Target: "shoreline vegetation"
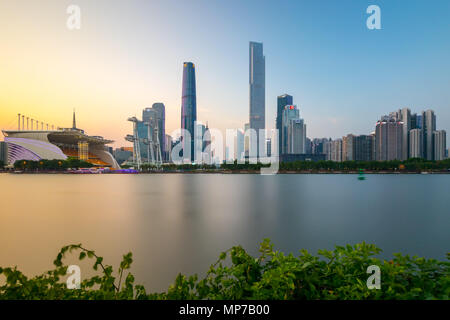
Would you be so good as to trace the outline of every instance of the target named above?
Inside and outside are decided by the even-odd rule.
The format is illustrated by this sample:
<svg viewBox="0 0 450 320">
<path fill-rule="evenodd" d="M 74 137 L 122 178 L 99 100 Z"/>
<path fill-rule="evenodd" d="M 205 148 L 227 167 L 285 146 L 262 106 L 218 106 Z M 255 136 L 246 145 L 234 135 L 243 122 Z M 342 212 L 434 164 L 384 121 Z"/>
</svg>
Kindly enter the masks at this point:
<svg viewBox="0 0 450 320">
<path fill-rule="evenodd" d="M 62 248 L 53 263 L 55 268 L 32 278 L 26 276 L 16 268 L 0 268 L 0 283 L 6 283 L 0 287 L 0 300 L 113 300 L 117 299 L 158 300 L 328 300 L 423 300 L 428 299 L 449 300 L 450 292 L 450 253 L 447 253 L 447 262 L 399 254 L 394 254 L 392 260 L 380 260 L 374 256 L 382 251 L 373 244 L 360 243 L 355 245 L 335 246 L 334 250 L 319 250 L 316 256 L 305 250 L 300 250 L 297 256 L 276 251 L 268 238 L 261 243 L 258 257 L 251 256 L 240 246 L 236 246 L 220 254 L 219 259 L 209 267 L 205 277 L 178 275 L 167 291 L 158 293 L 147 293 L 145 287 L 134 283 L 135 278 L 129 271 L 134 260 L 131 252 L 123 255 L 123 260 L 115 270 L 93 251 L 85 248 L 81 244 L 69 245 Z M 78 289 L 67 289 L 68 267 L 63 261 L 67 254 L 77 254 L 79 260 L 92 259 L 95 276 L 79 280 Z M 379 289 L 369 289 L 373 284 L 373 266 L 379 267 Z"/>
<path fill-rule="evenodd" d="M 450 173 L 450 159 L 438 161 L 432 161 L 416 158 L 403 161 L 396 160 L 390 161 L 346 161 L 342 162 L 324 161 L 313 162 L 307 161 L 285 162 L 279 163 L 279 168 L 277 173 L 282 174 L 390 174 L 421 174 L 425 173 L 446 174 Z M 126 173 L 186 173 L 193 174 L 200 173 L 223 174 L 259 174 L 262 167 L 270 167 L 270 164 L 253 163 L 239 163 L 235 162 L 230 164 L 226 163 L 219 165 L 205 165 L 185 164 L 181 165 L 171 164 L 165 164 L 159 166 L 148 164 L 143 164 L 140 171 L 134 170 L 129 166 L 123 166 L 123 170 L 102 170 L 95 173 L 105 173 L 109 174 Z M 93 170 L 80 173 L 90 173 L 95 172 L 95 167 L 90 163 L 70 158 L 67 160 L 46 160 L 34 161 L 22 160 L 14 162 L 14 169 L 4 171 L 6 172 L 23 173 L 79 173 L 81 168 L 89 168 Z"/>
</svg>

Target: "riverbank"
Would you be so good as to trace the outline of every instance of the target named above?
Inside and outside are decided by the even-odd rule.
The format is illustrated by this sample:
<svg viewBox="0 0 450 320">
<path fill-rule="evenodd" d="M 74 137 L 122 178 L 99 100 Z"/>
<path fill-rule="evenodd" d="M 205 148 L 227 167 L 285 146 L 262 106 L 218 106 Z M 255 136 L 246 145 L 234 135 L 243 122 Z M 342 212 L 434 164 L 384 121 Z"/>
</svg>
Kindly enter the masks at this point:
<svg viewBox="0 0 450 320">
<path fill-rule="evenodd" d="M 220 169 L 216 170 L 184 170 L 164 171 L 160 171 L 130 172 L 117 171 L 89 172 L 58 171 L 0 171 L 0 173 L 21 174 L 71 174 L 69 175 L 78 174 L 261 174 L 261 170 L 224 170 Z M 414 175 L 421 174 L 450 174 L 450 170 L 430 171 L 409 171 L 395 170 L 365 171 L 361 172 L 356 170 L 303 170 L 299 171 L 291 170 L 279 170 L 276 174 L 355 174 L 367 174 L 371 175 L 382 174 L 410 174 Z"/>
</svg>

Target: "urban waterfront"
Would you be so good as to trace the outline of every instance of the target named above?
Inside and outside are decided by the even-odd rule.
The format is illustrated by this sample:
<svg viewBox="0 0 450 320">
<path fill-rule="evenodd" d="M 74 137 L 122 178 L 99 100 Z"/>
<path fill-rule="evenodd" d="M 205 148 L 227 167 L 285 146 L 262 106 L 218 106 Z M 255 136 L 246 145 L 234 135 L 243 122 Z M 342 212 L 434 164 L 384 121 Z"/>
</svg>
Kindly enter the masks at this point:
<svg viewBox="0 0 450 320">
<path fill-rule="evenodd" d="M 354 244 L 363 241 L 375 244 L 384 250 L 381 257 L 390 259 L 394 252 L 444 260 L 450 241 L 450 223 L 448 190 L 450 186 L 448 175 L 369 175 L 366 181 L 359 181 L 356 175 L 281 175 L 269 176 L 253 175 L 163 174 L 141 175 L 26 175 L 0 174 L 2 224 L 0 228 L 0 240 L 3 244 L 0 254 L 1 266 L 16 266 L 27 275 L 39 274 L 51 267 L 50 263 L 62 246 L 71 243 L 81 243 L 104 257 L 107 264 L 117 265 L 124 254 L 132 250 L 134 259 L 132 270 L 138 283 L 142 283 L 150 291 L 166 289 L 179 272 L 189 275 L 195 273 L 202 274 L 218 257 L 220 253 L 234 245 L 241 245 L 253 254 L 257 254 L 258 244 L 266 237 L 272 240 L 277 250 L 296 253 L 304 248 L 314 252 L 323 248 L 332 249 L 334 245 Z M 82 262 L 82 276 L 88 265 Z"/>
</svg>

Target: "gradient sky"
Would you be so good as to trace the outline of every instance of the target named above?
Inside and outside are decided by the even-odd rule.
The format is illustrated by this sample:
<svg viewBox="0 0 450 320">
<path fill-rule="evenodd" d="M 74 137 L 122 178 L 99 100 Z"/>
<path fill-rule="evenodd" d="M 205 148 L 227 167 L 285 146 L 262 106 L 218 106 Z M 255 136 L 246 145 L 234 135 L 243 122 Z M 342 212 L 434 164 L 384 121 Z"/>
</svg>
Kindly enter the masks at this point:
<svg viewBox="0 0 450 320">
<path fill-rule="evenodd" d="M 132 115 L 141 116 L 141 110 L 157 101 L 166 105 L 166 129 L 168 134 L 180 126 L 182 63 L 187 60 L 196 63 L 198 119 L 216 128 L 242 128 L 248 120 L 249 101 L 248 68 L 248 41 L 263 42 L 266 59 L 266 127 L 274 127 L 277 95 L 288 93 L 292 95 L 307 125 L 308 137 L 339 137 L 349 133 L 366 134 L 374 130 L 374 124 L 381 115 L 406 106 L 417 112 L 430 108 L 436 111 L 438 129 L 450 130 L 450 0 L 421 1 L 403 0 L 378 1 L 354 0 L 267 1 L 241 0 L 150 0 L 146 1 L 76 0 L 2 1 L 0 6 L 0 129 L 17 129 L 17 112 L 60 126 L 71 126 L 72 110 L 76 107 L 78 126 L 89 133 L 116 140 L 115 146 L 129 145 L 123 137 L 131 131 L 131 124 L 125 120 Z M 382 30 L 368 30 L 366 26 L 366 8 L 371 4 L 380 5 Z M 81 30 L 70 31 L 66 28 L 67 8 L 72 3 L 81 7 Z"/>
</svg>

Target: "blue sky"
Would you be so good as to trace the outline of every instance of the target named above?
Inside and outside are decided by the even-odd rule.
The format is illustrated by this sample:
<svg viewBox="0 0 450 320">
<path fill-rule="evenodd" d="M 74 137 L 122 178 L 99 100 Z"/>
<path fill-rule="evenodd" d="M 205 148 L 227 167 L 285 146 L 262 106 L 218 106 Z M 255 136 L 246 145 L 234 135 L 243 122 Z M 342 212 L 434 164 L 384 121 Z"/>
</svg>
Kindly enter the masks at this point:
<svg viewBox="0 0 450 320">
<path fill-rule="evenodd" d="M 65 92 L 58 101 L 30 94 L 30 100 L 42 105 L 54 105 L 54 117 L 70 124 L 72 108 L 76 106 L 80 125 L 88 131 L 115 139 L 118 145 L 126 145 L 122 137 L 132 129 L 125 120 L 128 115 L 137 114 L 145 107 L 155 102 L 165 102 L 168 134 L 180 126 L 182 62 L 187 61 L 196 63 L 198 118 L 219 129 L 243 127 L 248 120 L 248 41 L 263 42 L 266 59 L 266 127 L 274 127 L 277 95 L 286 93 L 291 94 L 307 124 L 309 137 L 339 137 L 350 133 L 361 134 L 373 132 L 375 121 L 382 115 L 402 107 L 409 107 L 414 113 L 430 108 L 436 111 L 438 129 L 450 130 L 450 0 L 421 1 L 392 0 L 388 1 L 342 0 L 289 1 L 217 0 L 88 1 L 84 0 L 35 2 L 20 0 L 1 5 L 3 24 L 0 35 L 9 36 L 8 47 L 11 56 L 21 50 L 21 66 L 33 58 L 33 68 L 42 68 L 43 77 L 53 77 L 55 84 L 47 80 L 47 92 Z M 13 121 L 19 105 L 27 111 L 32 110 L 42 118 L 49 117 L 49 112 L 39 113 L 39 106 L 14 103 L 16 93 L 18 102 L 29 89 L 23 88 L 20 94 L 11 89 L 0 94 L 0 103 L 11 106 L 11 112 L 6 114 L 7 122 Z M 82 28 L 78 31 L 66 31 L 65 26 L 65 8 L 70 4 L 79 4 L 82 14 Z M 381 8 L 381 30 L 368 30 L 366 26 L 366 8 L 373 3 Z M 100 126 L 97 120 L 108 112 L 107 120 Z M 36 81 L 34 90 L 44 92 L 37 89 L 42 81 Z M 22 79 L 29 76 L 24 66 Z M 52 73 L 43 72 L 51 67 Z"/>
</svg>

